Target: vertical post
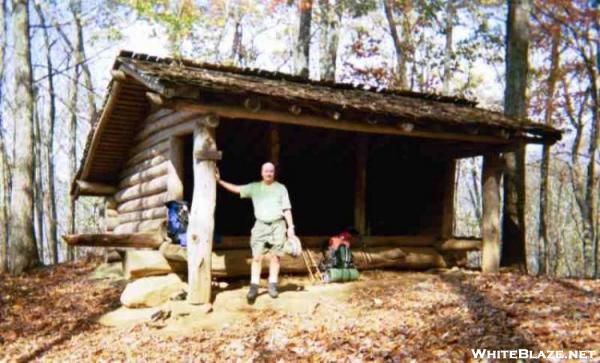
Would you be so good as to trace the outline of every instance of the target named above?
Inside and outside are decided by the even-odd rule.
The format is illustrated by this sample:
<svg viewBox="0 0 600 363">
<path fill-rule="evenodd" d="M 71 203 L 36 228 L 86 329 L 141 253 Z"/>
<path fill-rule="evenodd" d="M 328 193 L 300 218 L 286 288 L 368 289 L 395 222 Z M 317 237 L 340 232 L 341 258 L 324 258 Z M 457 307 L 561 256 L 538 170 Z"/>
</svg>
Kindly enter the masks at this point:
<svg viewBox="0 0 600 363">
<path fill-rule="evenodd" d="M 354 226 L 362 236 L 366 234 L 366 192 L 367 172 L 368 150 L 368 140 L 366 136 L 362 135 L 357 135 L 356 159 L 355 197 L 354 204 Z"/>
<path fill-rule="evenodd" d="M 447 162 L 443 180 L 444 184 L 444 190 L 442 210 L 441 230 L 440 232 L 442 239 L 451 238 L 454 233 L 454 206 L 455 184 L 456 160 L 452 159 Z"/>
<path fill-rule="evenodd" d="M 217 151 L 215 137 L 215 128 L 218 124 L 218 118 L 213 115 L 207 115 L 198 120 L 193 136 L 193 153 L 194 189 L 187 234 L 188 270 L 188 278 L 189 292 L 187 298 L 189 304 L 205 304 L 211 302 L 211 270 L 212 264 L 211 260 L 214 228 L 214 214 L 216 203 L 216 190 L 215 163 Z"/>
<path fill-rule="evenodd" d="M 482 252 L 482 272 L 487 273 L 491 273 L 498 272 L 500 264 L 500 213 L 501 209 L 500 192 L 500 182 L 502 175 L 502 161 L 498 153 L 484 155 L 483 161 L 482 184 L 483 203 L 482 224 L 482 237 L 483 241 Z"/>
<path fill-rule="evenodd" d="M 279 169 L 280 155 L 280 142 L 279 125 L 272 123 L 270 125 L 269 135 L 270 147 L 269 153 L 270 161 Z"/>
<path fill-rule="evenodd" d="M 184 174 L 184 147 L 182 138 L 175 136 L 169 138 L 168 163 L 168 168 L 167 191 L 169 200 L 182 200 L 184 197 L 184 186 L 183 182 Z"/>
</svg>

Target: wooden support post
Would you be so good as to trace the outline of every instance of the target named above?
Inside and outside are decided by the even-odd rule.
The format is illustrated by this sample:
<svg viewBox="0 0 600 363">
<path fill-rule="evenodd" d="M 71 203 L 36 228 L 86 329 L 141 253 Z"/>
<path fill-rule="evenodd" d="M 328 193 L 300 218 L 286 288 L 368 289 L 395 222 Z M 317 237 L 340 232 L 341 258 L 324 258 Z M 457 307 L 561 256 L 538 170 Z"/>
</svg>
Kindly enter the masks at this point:
<svg viewBox="0 0 600 363">
<path fill-rule="evenodd" d="M 484 156 L 483 162 L 482 181 L 483 206 L 482 221 L 482 238 L 483 242 L 482 249 L 482 272 L 487 273 L 491 273 L 498 272 L 500 264 L 500 213 L 501 209 L 500 192 L 500 183 L 502 175 L 502 161 L 499 154 L 489 154 Z"/>
<path fill-rule="evenodd" d="M 167 186 L 168 200 L 183 200 L 184 196 L 184 185 L 183 180 L 184 176 L 184 157 L 183 153 L 184 149 L 183 140 L 179 137 L 174 136 L 169 138 L 168 161 L 168 173 Z"/>
<path fill-rule="evenodd" d="M 189 304 L 205 304 L 211 301 L 211 262 L 214 226 L 214 214 L 216 203 L 216 181 L 215 174 L 216 166 L 214 160 L 200 160 L 194 157 L 194 190 L 187 234 L 188 264 L 188 276 L 189 292 L 187 298 Z M 216 151 L 215 128 L 218 124 L 218 120 L 201 118 L 197 122 L 193 137 L 193 155 L 207 151 Z"/>
<path fill-rule="evenodd" d="M 269 152 L 270 154 L 270 161 L 279 169 L 280 155 L 280 142 L 279 125 L 275 124 L 270 124 L 270 130 L 269 134 L 270 148 Z"/>
<path fill-rule="evenodd" d="M 356 162 L 355 196 L 354 205 L 354 226 L 362 236 L 366 234 L 366 192 L 367 172 L 368 150 L 368 140 L 366 136 L 362 135 L 357 135 Z"/>
<path fill-rule="evenodd" d="M 454 206 L 455 184 L 456 161 L 453 159 L 447 162 L 446 169 L 443 180 L 444 184 L 444 191 L 442 211 L 441 229 L 440 233 L 442 238 L 445 239 L 452 237 L 454 233 Z"/>
</svg>

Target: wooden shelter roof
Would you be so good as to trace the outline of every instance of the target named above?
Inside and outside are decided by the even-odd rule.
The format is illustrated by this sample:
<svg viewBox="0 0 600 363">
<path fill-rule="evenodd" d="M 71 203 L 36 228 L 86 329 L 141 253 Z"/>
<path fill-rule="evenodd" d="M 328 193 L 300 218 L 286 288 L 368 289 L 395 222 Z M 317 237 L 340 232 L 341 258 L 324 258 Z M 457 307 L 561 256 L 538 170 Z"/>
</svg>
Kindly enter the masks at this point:
<svg viewBox="0 0 600 363">
<path fill-rule="evenodd" d="M 76 179 L 113 184 L 131 146 L 131 141 L 140 124 L 151 108 L 146 92 L 157 94 L 164 106 L 180 110 L 183 105 L 199 105 L 200 109 L 212 110 L 233 107 L 243 110 L 244 101 L 251 99 L 262 103 L 262 110 L 283 111 L 278 114 L 289 117 L 293 107 L 315 120 L 324 120 L 322 127 L 330 127 L 331 123 L 339 121 L 359 126 L 358 131 L 377 133 L 385 128 L 404 130 L 407 136 L 445 135 L 444 139 L 452 139 L 453 135 L 464 135 L 464 139 L 473 143 L 490 141 L 505 144 L 515 144 L 519 142 L 552 144 L 561 138 L 561 132 L 551 127 L 526 120 L 513 120 L 500 113 L 478 108 L 476 102 L 461 98 L 399 90 L 370 88 L 359 85 L 310 80 L 287 74 L 256 69 L 244 69 L 228 66 L 201 63 L 188 59 L 161 58 L 122 50 L 114 63 L 113 69 L 126 77 L 117 81 L 113 78 L 109 85 L 105 104 L 90 132 Z M 272 112 L 269 117 L 256 115 L 257 119 L 270 120 L 277 115 Z"/>
</svg>

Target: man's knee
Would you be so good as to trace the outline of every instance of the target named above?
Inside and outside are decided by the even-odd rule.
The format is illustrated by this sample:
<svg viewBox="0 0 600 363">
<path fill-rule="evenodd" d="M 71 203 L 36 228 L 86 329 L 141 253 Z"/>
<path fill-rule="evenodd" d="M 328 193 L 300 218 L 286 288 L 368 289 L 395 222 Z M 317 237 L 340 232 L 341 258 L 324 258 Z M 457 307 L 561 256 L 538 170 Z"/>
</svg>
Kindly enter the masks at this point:
<svg viewBox="0 0 600 363">
<path fill-rule="evenodd" d="M 273 264 L 279 264 L 280 262 L 280 257 L 274 254 L 273 253 L 270 257 L 270 262 Z"/>
<path fill-rule="evenodd" d="M 255 255 L 257 256 L 253 256 L 253 259 L 252 257 L 253 262 L 261 263 L 263 258 L 263 255 Z"/>
</svg>

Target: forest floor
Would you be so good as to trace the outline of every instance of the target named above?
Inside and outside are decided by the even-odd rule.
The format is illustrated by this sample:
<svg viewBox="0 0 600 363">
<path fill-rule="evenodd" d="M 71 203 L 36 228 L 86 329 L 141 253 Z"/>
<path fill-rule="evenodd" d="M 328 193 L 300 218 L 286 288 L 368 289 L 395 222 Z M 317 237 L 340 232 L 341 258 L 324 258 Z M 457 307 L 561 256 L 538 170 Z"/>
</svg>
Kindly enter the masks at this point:
<svg viewBox="0 0 600 363">
<path fill-rule="evenodd" d="M 126 323 L 121 319 L 116 327 L 102 324 L 128 312 L 120 308 L 119 297 L 125 282 L 111 279 L 95 280 L 88 278 L 99 261 L 81 261 L 35 271 L 20 277 L 0 276 L 0 361 L 42 360 L 47 361 L 216 361 L 229 360 L 287 361 L 390 360 L 445 361 L 472 360 L 471 348 L 551 350 L 594 350 L 600 355 L 600 281 L 551 279 L 525 276 L 509 272 L 485 276 L 475 272 L 454 269 L 434 272 L 364 272 L 359 281 L 353 283 L 312 286 L 302 278 L 287 278 L 282 281 L 282 294 L 275 301 L 263 293 L 252 307 L 245 303 L 246 286 L 241 283 L 232 283 L 217 289 L 212 312 L 200 315 L 193 313 L 174 314 L 162 321 L 147 321 L 151 312 L 146 309 Z"/>
</svg>

